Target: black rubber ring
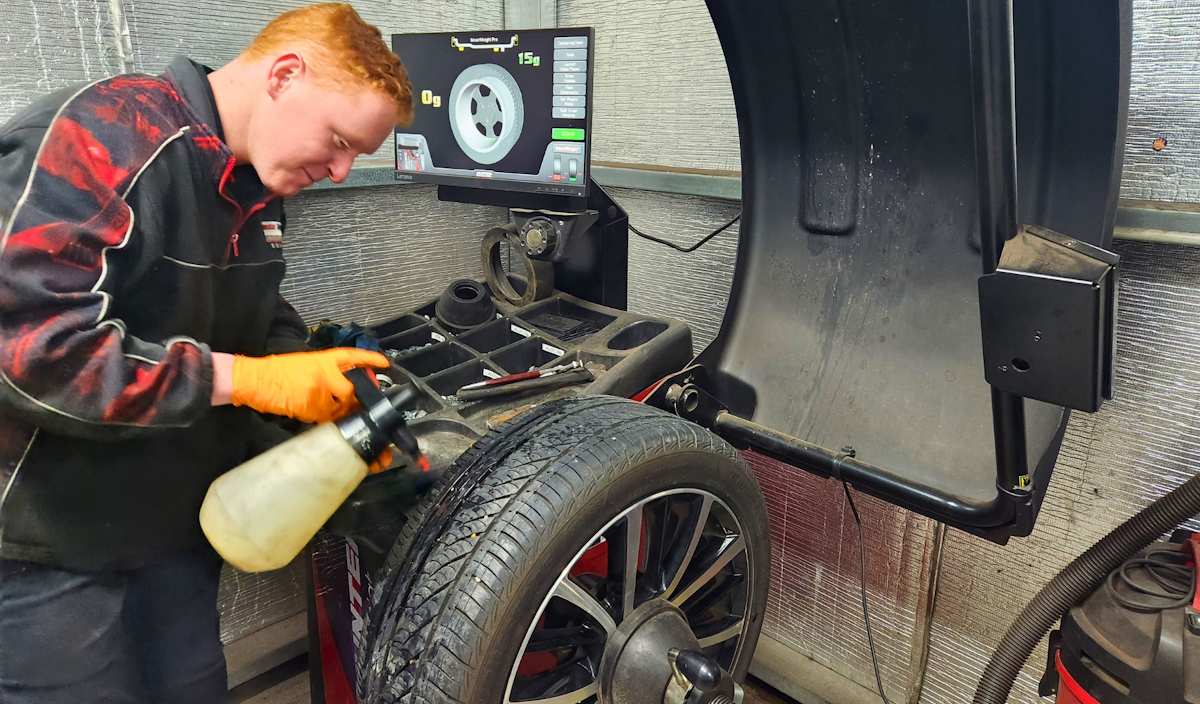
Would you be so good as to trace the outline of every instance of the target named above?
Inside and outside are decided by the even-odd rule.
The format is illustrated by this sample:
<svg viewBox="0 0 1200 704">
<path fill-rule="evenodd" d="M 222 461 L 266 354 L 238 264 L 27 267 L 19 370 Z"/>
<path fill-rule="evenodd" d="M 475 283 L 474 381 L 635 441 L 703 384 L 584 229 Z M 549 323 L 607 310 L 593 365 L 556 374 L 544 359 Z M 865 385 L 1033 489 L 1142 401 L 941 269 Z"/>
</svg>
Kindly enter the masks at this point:
<svg viewBox="0 0 1200 704">
<path fill-rule="evenodd" d="M 504 300 L 513 306 L 522 307 L 551 296 L 554 288 L 554 271 L 552 262 L 531 259 L 517 240 L 513 226 L 507 225 L 489 230 L 485 235 L 482 245 L 482 264 L 486 283 L 496 297 Z M 524 263 L 529 278 L 524 295 L 518 294 L 509 281 L 501 260 L 501 246 L 505 243 L 510 243 L 514 252 L 519 253 Z"/>
</svg>

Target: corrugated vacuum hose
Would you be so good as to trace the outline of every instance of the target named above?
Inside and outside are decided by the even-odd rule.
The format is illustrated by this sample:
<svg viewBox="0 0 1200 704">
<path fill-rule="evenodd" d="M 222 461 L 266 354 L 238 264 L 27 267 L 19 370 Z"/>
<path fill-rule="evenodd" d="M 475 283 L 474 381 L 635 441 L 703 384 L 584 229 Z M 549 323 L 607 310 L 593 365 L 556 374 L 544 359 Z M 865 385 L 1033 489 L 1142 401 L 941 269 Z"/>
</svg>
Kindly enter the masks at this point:
<svg viewBox="0 0 1200 704">
<path fill-rule="evenodd" d="M 1028 603 L 1010 627 L 986 666 L 973 700 L 974 704 L 1003 704 L 1007 700 L 1015 679 L 1036 646 L 1066 611 L 1093 592 L 1110 573 L 1130 557 L 1144 549 L 1164 534 L 1200 512 L 1200 474 L 1157 500 L 1116 528 L 1068 565 Z"/>
</svg>

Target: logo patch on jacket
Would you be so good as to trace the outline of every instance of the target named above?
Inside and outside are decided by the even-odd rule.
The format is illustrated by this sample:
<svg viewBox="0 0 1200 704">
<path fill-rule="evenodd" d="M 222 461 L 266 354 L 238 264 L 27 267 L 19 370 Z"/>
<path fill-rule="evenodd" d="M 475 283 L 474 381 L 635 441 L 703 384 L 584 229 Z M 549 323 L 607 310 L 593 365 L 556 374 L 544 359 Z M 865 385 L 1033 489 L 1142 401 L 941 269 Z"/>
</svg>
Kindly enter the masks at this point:
<svg viewBox="0 0 1200 704">
<path fill-rule="evenodd" d="M 277 249 L 281 249 L 283 245 L 283 232 L 282 223 L 278 221 L 263 221 L 262 226 L 267 244 L 272 248 Z"/>
</svg>

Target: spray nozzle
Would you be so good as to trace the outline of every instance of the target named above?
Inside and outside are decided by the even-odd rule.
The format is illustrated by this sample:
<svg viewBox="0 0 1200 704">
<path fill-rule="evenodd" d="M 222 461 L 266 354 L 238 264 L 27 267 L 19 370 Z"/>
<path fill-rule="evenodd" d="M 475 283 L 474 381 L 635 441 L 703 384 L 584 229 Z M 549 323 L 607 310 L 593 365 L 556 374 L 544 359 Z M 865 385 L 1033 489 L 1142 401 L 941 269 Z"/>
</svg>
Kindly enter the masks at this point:
<svg viewBox="0 0 1200 704">
<path fill-rule="evenodd" d="M 394 386 L 385 391 L 381 390 L 368 371 L 363 369 L 353 369 L 344 373 L 353 385 L 362 410 L 336 422 L 344 437 L 367 463 L 374 461 L 388 445 L 392 444 L 409 456 L 426 472 L 429 468 L 429 463 L 420 450 L 416 439 L 404 420 L 403 411 L 417 400 L 419 394 L 412 385 Z"/>
</svg>

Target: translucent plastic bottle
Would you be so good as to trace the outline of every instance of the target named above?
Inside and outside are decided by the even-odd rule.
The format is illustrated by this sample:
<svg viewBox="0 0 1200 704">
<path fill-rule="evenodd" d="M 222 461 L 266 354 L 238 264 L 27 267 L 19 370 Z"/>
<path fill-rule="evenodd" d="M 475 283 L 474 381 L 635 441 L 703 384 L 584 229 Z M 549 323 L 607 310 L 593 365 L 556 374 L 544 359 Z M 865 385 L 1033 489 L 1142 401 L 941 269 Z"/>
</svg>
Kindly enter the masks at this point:
<svg viewBox="0 0 1200 704">
<path fill-rule="evenodd" d="M 334 423 L 325 423 L 256 457 L 221 476 L 212 483 L 202 505 L 199 516 L 202 529 L 212 545 L 225 560 L 245 572 L 259 572 L 284 567 L 297 555 L 367 475 L 369 468 Z"/>
</svg>

